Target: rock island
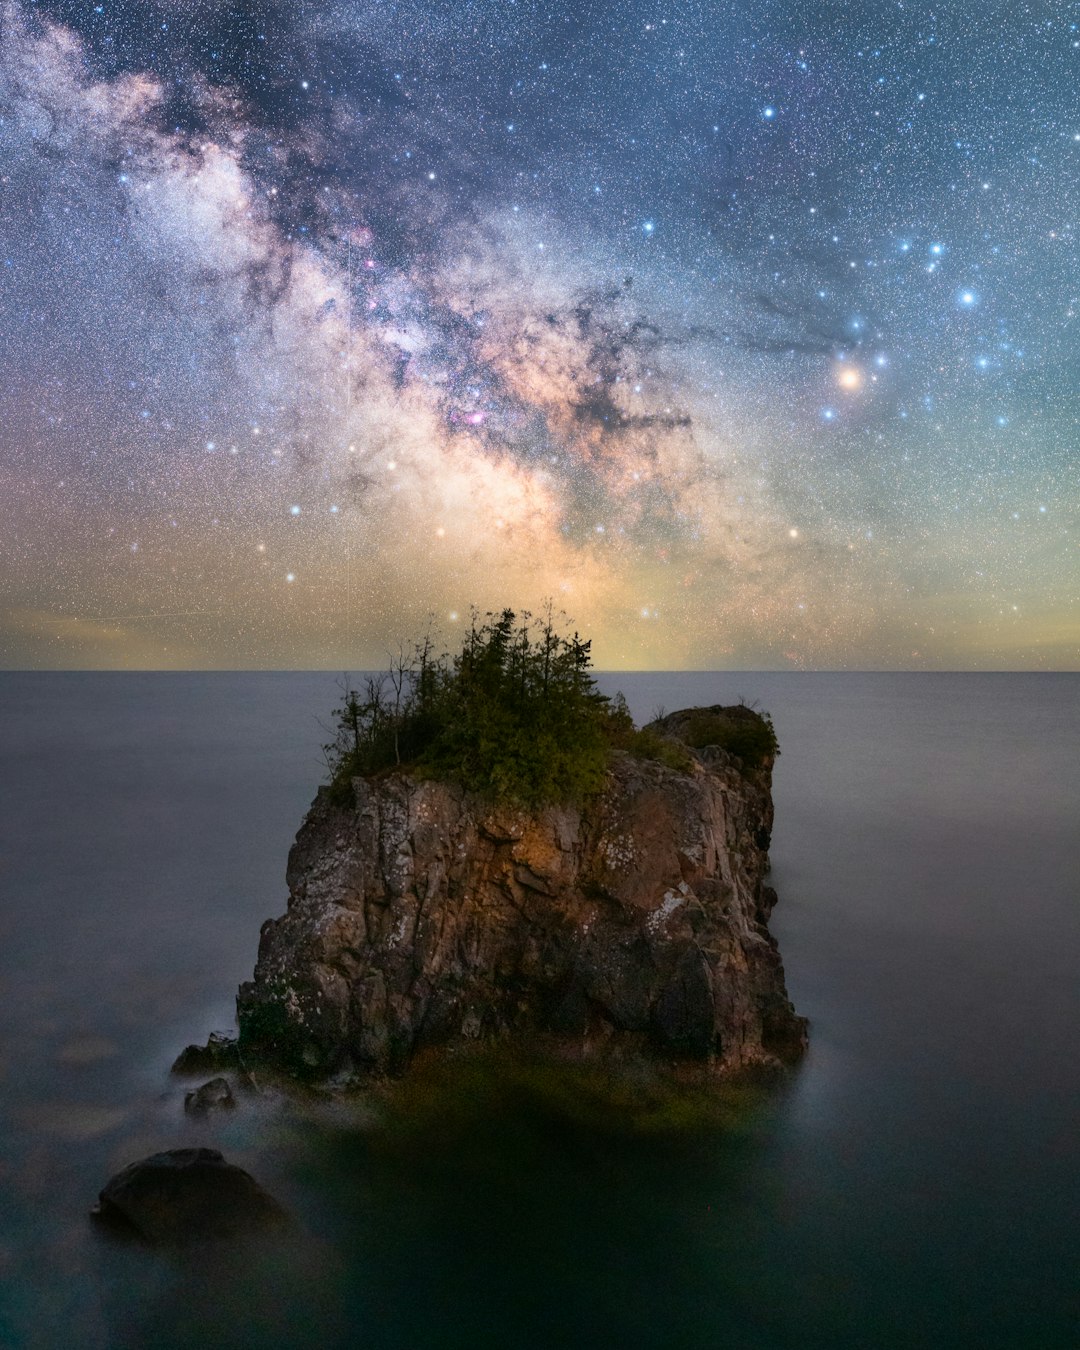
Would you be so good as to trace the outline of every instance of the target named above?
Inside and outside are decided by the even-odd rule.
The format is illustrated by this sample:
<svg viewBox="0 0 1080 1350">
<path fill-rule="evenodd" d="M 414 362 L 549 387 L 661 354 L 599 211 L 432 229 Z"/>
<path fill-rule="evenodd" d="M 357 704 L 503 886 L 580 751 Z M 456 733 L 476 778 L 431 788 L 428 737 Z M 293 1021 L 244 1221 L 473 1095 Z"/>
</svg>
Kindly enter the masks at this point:
<svg viewBox="0 0 1080 1350">
<path fill-rule="evenodd" d="M 806 1024 L 788 1000 L 780 955 L 767 923 L 777 895 L 765 882 L 773 814 L 770 786 L 775 744 L 769 720 L 743 705 L 692 709 L 664 716 L 608 749 L 596 788 L 576 802 L 501 801 L 465 785 L 397 764 L 367 774 L 345 755 L 333 786 L 321 788 L 288 856 L 288 911 L 263 925 L 254 979 L 241 987 L 238 999 L 241 1052 L 302 1075 L 368 1077 L 401 1074 L 418 1055 L 489 1043 L 572 1059 L 640 1060 L 713 1074 L 794 1061 L 806 1045 Z"/>
</svg>

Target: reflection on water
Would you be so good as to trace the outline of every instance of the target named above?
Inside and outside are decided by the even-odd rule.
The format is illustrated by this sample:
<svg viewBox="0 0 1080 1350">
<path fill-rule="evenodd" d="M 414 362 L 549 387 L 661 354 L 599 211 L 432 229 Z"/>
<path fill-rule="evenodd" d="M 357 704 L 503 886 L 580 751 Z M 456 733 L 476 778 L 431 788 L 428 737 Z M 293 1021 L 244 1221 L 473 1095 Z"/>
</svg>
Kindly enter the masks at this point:
<svg viewBox="0 0 1080 1350">
<path fill-rule="evenodd" d="M 1080 988 L 1079 678 L 1068 676 L 673 675 L 619 677 L 635 713 L 750 696 L 772 711 L 780 735 L 773 879 L 782 899 L 774 917 L 796 1006 L 813 1019 L 810 1057 L 791 1083 L 719 1120 L 682 1129 L 629 1130 L 589 1109 L 589 1092 L 467 1079 L 412 1088 L 376 1119 L 250 1094 L 228 1118 L 189 1119 L 167 1065 L 180 1047 L 231 1021 L 234 987 L 251 972 L 261 920 L 283 907 L 285 853 L 320 776 L 318 724 L 335 695 L 332 675 L 1 675 L 3 772 L 0 795 L 0 1346 L 349 1346 L 908 1347 L 1071 1347 L 1080 1342 L 1074 1304 L 1077 1239 Z M 194 1143 L 211 1144 L 251 1171 L 300 1217 L 302 1235 L 287 1244 L 169 1258 L 101 1239 L 85 1216 L 106 1176 L 143 1154 Z"/>
</svg>

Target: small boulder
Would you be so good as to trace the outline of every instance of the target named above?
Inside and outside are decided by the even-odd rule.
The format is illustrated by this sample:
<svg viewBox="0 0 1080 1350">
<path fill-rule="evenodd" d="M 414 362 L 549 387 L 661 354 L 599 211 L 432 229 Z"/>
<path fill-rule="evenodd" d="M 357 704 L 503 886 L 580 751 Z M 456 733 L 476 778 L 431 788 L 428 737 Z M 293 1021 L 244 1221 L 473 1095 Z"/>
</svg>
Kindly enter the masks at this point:
<svg viewBox="0 0 1080 1350">
<path fill-rule="evenodd" d="M 185 1094 L 185 1110 L 188 1114 L 202 1116 L 218 1110 L 235 1110 L 236 1102 L 228 1082 L 224 1077 L 216 1077 Z"/>
<path fill-rule="evenodd" d="M 202 1147 L 161 1152 L 133 1164 L 115 1175 L 100 1193 L 94 1217 L 133 1231 L 154 1245 L 179 1245 L 211 1239 L 227 1239 L 280 1229 L 289 1222 L 285 1211 L 245 1170 L 227 1162 L 219 1151 Z"/>
<path fill-rule="evenodd" d="M 205 1046 L 189 1045 L 180 1054 L 172 1065 L 171 1072 L 178 1075 L 192 1076 L 239 1066 L 237 1038 L 224 1032 L 212 1032 Z"/>
</svg>

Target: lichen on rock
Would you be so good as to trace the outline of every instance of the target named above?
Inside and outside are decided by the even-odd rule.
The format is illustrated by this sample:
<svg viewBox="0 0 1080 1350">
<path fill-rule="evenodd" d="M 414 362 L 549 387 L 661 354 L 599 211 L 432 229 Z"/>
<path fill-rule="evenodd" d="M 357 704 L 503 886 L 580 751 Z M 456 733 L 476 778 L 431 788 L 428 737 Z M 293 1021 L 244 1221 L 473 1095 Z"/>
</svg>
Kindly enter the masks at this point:
<svg viewBox="0 0 1080 1350">
<path fill-rule="evenodd" d="M 794 1061 L 805 1047 L 806 1025 L 788 1000 L 779 953 L 766 923 L 776 895 L 764 884 L 772 823 L 771 754 L 749 764 L 716 745 L 688 748 L 685 770 L 615 751 L 603 790 L 579 806 L 501 807 L 452 785 L 397 771 L 353 779 L 351 800 L 321 789 L 289 853 L 287 913 L 264 924 L 254 979 L 238 993 L 241 1050 L 305 1076 L 399 1074 L 420 1053 L 491 1043 L 569 1058 L 640 1059 L 716 1072 Z M 681 730 L 746 717 L 750 710 L 714 708 L 681 712 L 652 725 L 657 734 L 682 740 Z"/>
</svg>

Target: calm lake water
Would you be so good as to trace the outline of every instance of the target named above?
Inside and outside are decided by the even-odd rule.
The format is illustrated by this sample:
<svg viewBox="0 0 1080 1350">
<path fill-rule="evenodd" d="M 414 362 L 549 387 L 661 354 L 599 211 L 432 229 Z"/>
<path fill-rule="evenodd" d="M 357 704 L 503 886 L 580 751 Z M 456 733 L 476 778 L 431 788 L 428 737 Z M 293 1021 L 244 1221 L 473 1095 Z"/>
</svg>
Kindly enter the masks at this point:
<svg viewBox="0 0 1080 1350">
<path fill-rule="evenodd" d="M 405 1129 L 372 1134 L 327 1111 L 249 1097 L 229 1120 L 192 1123 L 167 1068 L 180 1047 L 232 1022 L 235 986 L 251 974 L 261 920 L 284 909 L 286 852 L 322 774 L 318 722 L 335 704 L 334 676 L 309 674 L 0 674 L 0 1347 L 27 1348 L 362 1346 L 377 1350 L 489 1347 L 689 1350 L 928 1347 L 1075 1349 L 1080 1335 L 1080 675 L 665 674 L 610 677 L 637 715 L 746 697 L 772 712 L 783 749 L 775 771 L 774 921 L 795 1006 L 812 1020 L 810 1055 L 792 1081 L 755 1104 L 738 1130 L 681 1141 L 628 1138 L 504 1101 L 472 1118 L 432 1100 Z M 239 1250 L 204 1261 L 169 1259 L 102 1239 L 86 1214 L 110 1172 L 142 1155 L 189 1142 L 216 1145 L 266 1183 L 299 1217 L 302 1232 L 286 1251 Z"/>
</svg>

